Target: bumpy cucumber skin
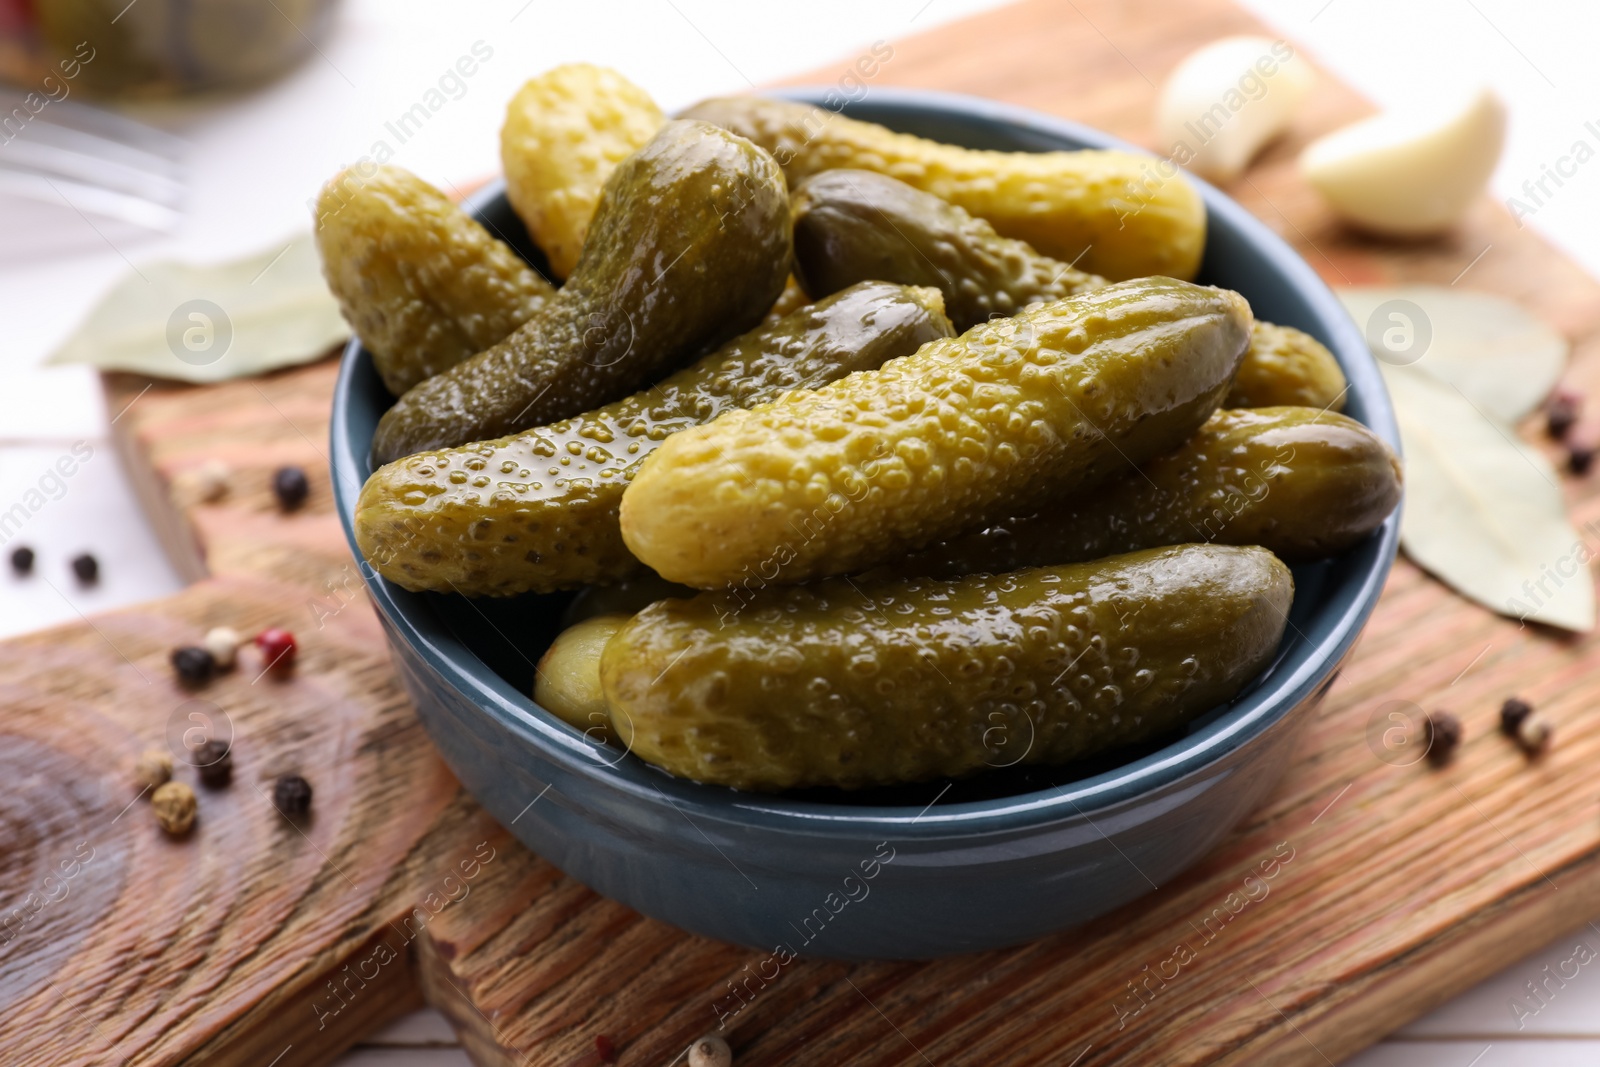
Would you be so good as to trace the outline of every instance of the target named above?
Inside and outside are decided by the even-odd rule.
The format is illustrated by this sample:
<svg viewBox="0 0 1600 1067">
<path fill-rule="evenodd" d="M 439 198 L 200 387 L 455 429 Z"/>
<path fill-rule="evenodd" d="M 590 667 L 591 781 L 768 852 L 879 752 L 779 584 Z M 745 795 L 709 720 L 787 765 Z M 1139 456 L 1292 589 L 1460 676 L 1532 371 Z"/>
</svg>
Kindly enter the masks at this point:
<svg viewBox="0 0 1600 1067">
<path fill-rule="evenodd" d="M 735 408 L 772 399 L 791 389 L 809 389 L 913 351 L 926 342 L 952 336 L 939 291 L 872 282 L 858 285 L 733 340 L 695 364 L 647 390 L 574 419 L 495 440 L 407 457 L 374 471 L 358 499 L 354 531 L 363 554 L 381 575 L 409 590 L 453 591 L 467 595 L 512 595 L 530 591 L 545 592 L 626 578 L 640 567 L 621 539 L 618 515 L 624 489 L 644 459 L 670 435 Z"/>
<path fill-rule="evenodd" d="M 622 743 L 645 761 L 697 781 L 763 791 L 808 786 L 858 787 L 972 774 L 988 766 L 1071 761 L 1106 749 L 1159 737 L 1231 697 L 1270 661 L 1284 630 L 1294 590 L 1289 570 L 1264 549 L 1192 545 L 1061 567 L 943 581 L 828 582 L 763 590 L 730 617 L 720 593 L 655 603 L 624 625 L 603 649 L 600 672 L 611 723 Z"/>
<path fill-rule="evenodd" d="M 1167 545 L 1195 542 L 1262 546 L 1289 563 L 1332 557 L 1364 540 L 1401 501 L 1402 473 L 1398 457 L 1367 428 L 1345 416 L 1304 407 L 1220 410 L 1180 448 L 1145 462 L 1139 470 L 1082 495 L 1068 496 L 1029 516 L 1007 520 L 934 546 L 881 568 L 876 576 L 952 576 L 1069 563 Z"/>
<path fill-rule="evenodd" d="M 426 450 L 459 446 L 572 416 L 634 390 L 760 322 L 785 285 L 791 257 L 787 194 L 782 175 L 768 153 L 734 134 L 700 122 L 673 122 L 617 167 L 608 180 L 577 267 L 565 286 L 517 331 L 499 343 L 407 392 L 380 421 L 374 440 L 373 457 L 379 464 Z"/>
<path fill-rule="evenodd" d="M 808 293 L 817 298 L 867 278 L 938 287 L 944 294 L 951 319 L 962 332 L 993 317 L 1012 315 L 1031 303 L 1052 301 L 1108 284 L 1106 280 L 1040 254 L 1024 242 L 1000 236 L 989 223 L 954 205 L 890 177 L 870 171 L 844 169 L 824 171 L 803 181 L 790 196 L 797 272 Z"/>
<path fill-rule="evenodd" d="M 1114 280 L 1156 275 L 1190 279 L 1198 272 L 1206 236 L 1206 212 L 1198 192 L 1180 172 L 1163 177 L 1161 160 L 1123 152 L 1094 150 L 1036 153 L 969 150 L 891 131 L 810 105 L 754 98 L 725 98 L 704 101 L 683 114 L 732 129 L 773 152 L 792 184 L 822 170 L 852 168 L 887 174 L 988 220 L 1000 234 L 1026 241 L 1042 253 Z"/>
<path fill-rule="evenodd" d="M 1337 412 L 1343 409 L 1347 384 L 1338 362 L 1329 350 L 1313 337 L 1297 329 L 1258 321 L 1253 328 L 1250 350 L 1241 366 L 1225 403 L 1230 408 L 1257 408 L 1283 406 L 1304 406 Z"/>
<path fill-rule="evenodd" d="M 508 104 L 500 139 L 507 198 L 546 257 L 554 277 L 568 278 L 576 264 L 605 182 L 622 160 L 645 144 L 667 120 L 650 96 L 614 70 L 586 63 L 564 64 L 526 82 Z"/>
<path fill-rule="evenodd" d="M 644 463 L 623 496 L 622 531 L 629 549 L 664 578 L 699 588 L 779 581 L 789 583 L 862 570 L 977 526 L 1032 510 L 1064 493 L 1078 491 L 1181 444 L 1217 409 L 1247 345 L 1251 312 L 1238 293 L 1156 278 L 1120 283 L 989 323 L 832 385 L 724 416 L 671 438 Z"/>
<path fill-rule="evenodd" d="M 556 290 L 436 188 L 401 168 L 382 164 L 364 178 L 354 166 L 340 173 L 322 188 L 317 201 L 315 235 L 325 278 L 347 322 L 368 348 L 386 387 L 396 395 L 500 341 L 529 319 Z"/>
</svg>

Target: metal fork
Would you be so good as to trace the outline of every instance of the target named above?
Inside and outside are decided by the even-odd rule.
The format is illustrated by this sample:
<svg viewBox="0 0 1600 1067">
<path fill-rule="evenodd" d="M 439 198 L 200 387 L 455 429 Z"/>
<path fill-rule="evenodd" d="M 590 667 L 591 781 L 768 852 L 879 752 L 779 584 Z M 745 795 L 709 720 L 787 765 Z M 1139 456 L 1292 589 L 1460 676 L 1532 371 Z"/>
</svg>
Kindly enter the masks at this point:
<svg viewBox="0 0 1600 1067">
<path fill-rule="evenodd" d="M 55 203 L 63 199 L 79 211 L 169 233 L 179 222 L 186 187 L 181 160 L 187 144 L 177 137 L 99 107 L 68 100 L 49 100 L 35 113 L 25 104 L 26 93 L 0 88 L 0 192 Z"/>
</svg>

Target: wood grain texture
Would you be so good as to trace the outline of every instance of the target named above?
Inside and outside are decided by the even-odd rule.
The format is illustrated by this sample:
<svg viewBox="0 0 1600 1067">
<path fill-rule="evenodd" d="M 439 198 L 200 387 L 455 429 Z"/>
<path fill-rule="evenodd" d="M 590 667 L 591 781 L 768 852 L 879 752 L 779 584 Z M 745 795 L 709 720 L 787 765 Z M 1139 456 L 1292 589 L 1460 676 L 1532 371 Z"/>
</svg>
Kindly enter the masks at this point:
<svg viewBox="0 0 1600 1067">
<path fill-rule="evenodd" d="M 1600 689 L 1597 642 L 1519 626 L 1468 604 L 1402 560 L 1360 646 L 1306 736 L 1282 787 L 1195 870 L 1088 929 L 1006 951 L 929 964 L 763 963 L 766 955 L 688 937 L 597 897 L 515 844 L 455 787 L 405 706 L 337 528 L 321 459 L 333 365 L 202 389 L 112 380 L 129 458 L 148 467 L 152 496 L 173 498 L 212 577 L 177 598 L 0 646 L 0 688 L 6 693 L 0 764 L 23 788 L 4 791 L 0 868 L 19 899 L 87 840 L 97 851 L 66 897 L 38 909 L 0 948 L 0 1058 L 9 1063 L 266 1063 L 289 1043 L 296 1063 L 319 1063 L 421 993 L 449 1015 L 478 1064 L 598 1065 L 595 1037 L 605 1034 L 626 1064 L 668 1064 L 719 1019 L 743 1064 L 1320 1064 L 1333 1063 L 1600 911 L 1600 730 L 1591 713 Z M 1260 28 L 1222 0 L 1032 0 L 900 42 L 873 82 L 969 92 L 1076 118 L 1148 144 L 1155 85 L 1188 49 L 1217 36 Z M 1293 173 L 1293 159 L 1307 140 L 1368 110 L 1358 97 L 1326 77 L 1294 129 L 1230 192 L 1293 243 L 1332 285 L 1431 280 L 1504 292 L 1558 326 L 1574 341 L 1573 382 L 1600 387 L 1600 288 L 1486 200 L 1451 238 L 1425 243 L 1372 242 L 1340 228 Z M 228 794 L 201 793 L 201 826 L 183 843 L 161 838 L 141 801 L 119 818 L 129 760 L 160 733 L 177 702 L 164 650 L 215 621 L 250 627 L 297 618 L 307 653 L 287 687 L 234 674 L 200 695 L 221 705 L 240 729 L 240 772 Z M 1468 739 L 1450 767 L 1385 762 L 1368 740 L 1389 701 L 1448 707 L 1464 719 Z M 1558 745 L 1533 763 L 1495 733 L 1496 708 L 1515 692 L 1557 720 Z M 315 820 L 301 842 L 254 789 L 297 760 L 318 787 Z M 279 516 L 266 490 L 269 470 L 288 461 L 313 471 L 313 497 L 302 514 Z M 198 503 L 185 473 L 219 454 L 236 469 L 235 491 L 215 504 Z M 1600 493 L 1587 482 L 1567 486 L 1576 522 L 1600 521 Z M 397 955 L 366 987 L 338 986 L 382 945 Z M 794 82 L 836 83 L 850 60 Z"/>
</svg>

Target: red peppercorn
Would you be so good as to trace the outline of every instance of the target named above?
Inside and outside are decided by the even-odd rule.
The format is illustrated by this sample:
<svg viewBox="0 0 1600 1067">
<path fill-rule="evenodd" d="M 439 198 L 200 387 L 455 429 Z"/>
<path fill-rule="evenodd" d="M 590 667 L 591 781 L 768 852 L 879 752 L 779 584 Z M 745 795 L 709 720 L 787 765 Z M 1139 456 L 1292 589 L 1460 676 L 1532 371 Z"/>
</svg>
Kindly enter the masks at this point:
<svg viewBox="0 0 1600 1067">
<path fill-rule="evenodd" d="M 605 1034 L 598 1034 L 595 1039 L 596 1052 L 604 1062 L 613 1063 L 616 1059 L 616 1051 L 613 1043 Z"/>
<path fill-rule="evenodd" d="M 287 670 L 293 666 L 297 650 L 297 644 L 292 634 L 284 629 L 275 627 L 264 630 L 254 638 L 254 642 L 264 658 L 266 667 L 278 670 Z"/>
</svg>

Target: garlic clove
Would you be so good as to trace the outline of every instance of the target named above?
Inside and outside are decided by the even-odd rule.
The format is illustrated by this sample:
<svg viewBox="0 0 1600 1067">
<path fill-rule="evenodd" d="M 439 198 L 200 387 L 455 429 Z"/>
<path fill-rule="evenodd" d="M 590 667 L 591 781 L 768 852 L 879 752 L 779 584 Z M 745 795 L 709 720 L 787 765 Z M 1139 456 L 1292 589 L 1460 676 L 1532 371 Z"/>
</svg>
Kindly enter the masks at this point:
<svg viewBox="0 0 1600 1067">
<path fill-rule="evenodd" d="M 1213 182 L 1226 183 L 1238 177 L 1260 149 L 1286 128 L 1311 89 L 1316 77 L 1310 66 L 1287 42 L 1258 36 L 1239 36 L 1220 39 L 1191 53 L 1169 74 L 1157 106 L 1157 129 L 1161 147 L 1177 164 Z"/>
<path fill-rule="evenodd" d="M 1485 85 L 1445 107 L 1385 113 L 1338 130 L 1309 145 L 1300 158 L 1302 172 L 1338 215 L 1354 224 L 1379 233 L 1401 236 L 1423 236 L 1438 233 L 1458 221 L 1483 191 L 1499 159 L 1505 139 L 1506 108 L 1494 91 Z"/>
</svg>

